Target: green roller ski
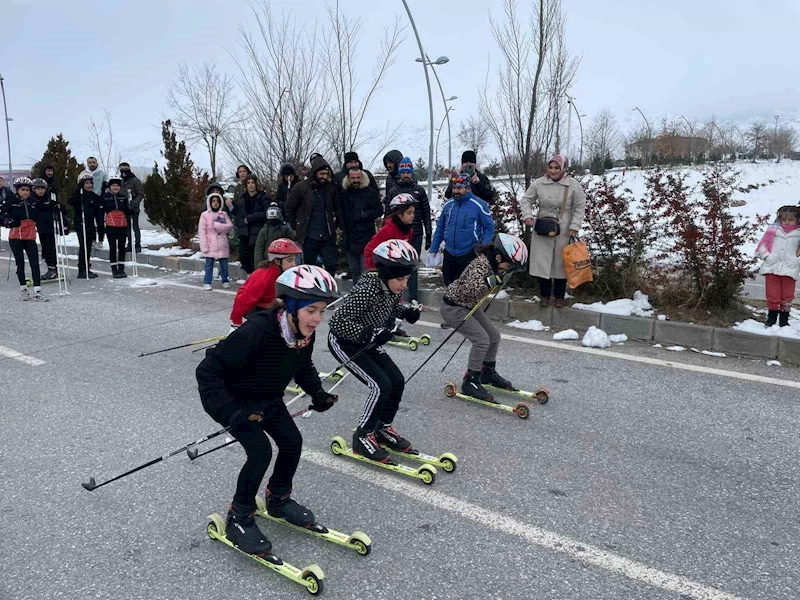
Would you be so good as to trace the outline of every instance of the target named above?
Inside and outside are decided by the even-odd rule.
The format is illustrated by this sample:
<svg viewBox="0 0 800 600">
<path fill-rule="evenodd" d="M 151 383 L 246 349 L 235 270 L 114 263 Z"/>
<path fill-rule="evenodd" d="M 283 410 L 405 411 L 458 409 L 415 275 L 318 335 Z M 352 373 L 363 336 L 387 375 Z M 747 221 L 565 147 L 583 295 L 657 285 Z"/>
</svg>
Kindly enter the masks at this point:
<svg viewBox="0 0 800 600">
<path fill-rule="evenodd" d="M 305 587 L 310 594 L 317 595 L 323 591 L 323 584 L 324 574 L 321 568 L 315 564 L 310 565 L 301 570 L 284 562 L 273 554 L 260 556 L 244 552 L 232 543 L 226 536 L 225 521 L 219 514 L 215 513 L 208 517 L 207 533 L 212 539 L 217 540 L 251 558 L 262 565 Z"/>
<path fill-rule="evenodd" d="M 326 373 L 325 372 L 321 372 L 318 374 L 321 380 L 329 379 L 336 383 L 340 381 L 344 377 L 345 373 L 341 369 L 337 367 L 334 371 Z M 303 391 L 300 387 L 295 385 L 296 386 L 286 386 L 285 391 L 296 394 L 303 393 Z"/>
<path fill-rule="evenodd" d="M 331 440 L 331 449 L 334 454 L 345 456 L 383 468 L 393 471 L 412 478 L 421 480 L 425 485 L 431 485 L 435 482 L 437 470 L 433 465 L 425 463 L 414 469 L 414 468 L 392 462 L 388 463 L 377 462 L 358 454 L 354 453 L 343 438 L 336 436 Z"/>
<path fill-rule="evenodd" d="M 333 543 L 353 549 L 359 554 L 365 556 L 370 554 L 371 550 L 371 539 L 364 533 L 360 531 L 355 531 L 350 535 L 330 529 L 316 523 L 308 528 L 303 528 L 288 522 L 285 519 L 273 517 L 267 512 L 264 500 L 260 496 L 256 496 L 256 515 L 304 532 Z"/>
<path fill-rule="evenodd" d="M 422 453 L 416 450 L 409 452 L 401 452 L 393 449 L 386 445 L 382 444 L 380 445 L 391 454 L 414 461 L 428 464 L 441 468 L 446 472 L 451 473 L 455 471 L 457 466 L 457 458 L 454 454 L 447 452 L 442 454 L 438 457 Z"/>
<path fill-rule="evenodd" d="M 456 397 L 470 401 L 490 407 L 517 415 L 521 419 L 528 419 L 531 407 L 527 402 L 518 402 L 514 407 L 499 403 L 481 400 L 461 393 L 455 383 L 448 383 L 445 387 L 445 395 L 448 397 Z"/>
<path fill-rule="evenodd" d="M 42 279 L 40 280 L 42 285 L 55 282 L 64 281 L 64 277 L 56 277 L 58 278 L 48 279 Z M 30 288 L 34 285 L 32 280 L 28 279 L 26 279 L 26 286 Z"/>
<path fill-rule="evenodd" d="M 535 400 L 540 404 L 546 404 L 549 400 L 550 391 L 545 388 L 540 388 L 535 392 L 531 392 L 523 390 L 513 389 L 509 389 L 498 387 L 488 384 L 482 384 L 485 389 L 508 394 L 521 396 L 527 399 Z"/>
<path fill-rule="evenodd" d="M 404 336 L 394 336 L 394 338 L 387 343 L 390 345 L 409 348 L 413 351 L 417 350 L 419 344 L 426 346 L 430 345 L 431 339 L 428 334 L 424 334 L 420 337 Z"/>
</svg>

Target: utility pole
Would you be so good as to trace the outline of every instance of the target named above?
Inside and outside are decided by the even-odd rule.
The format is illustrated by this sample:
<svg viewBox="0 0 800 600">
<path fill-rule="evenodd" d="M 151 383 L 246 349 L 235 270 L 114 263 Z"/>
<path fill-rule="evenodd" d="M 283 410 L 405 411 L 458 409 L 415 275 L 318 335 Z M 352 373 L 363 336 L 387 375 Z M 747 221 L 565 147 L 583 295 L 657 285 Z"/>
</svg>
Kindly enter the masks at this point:
<svg viewBox="0 0 800 600">
<path fill-rule="evenodd" d="M 8 115 L 4 85 L 4 79 L 0 73 L 0 90 L 2 93 L 4 110 L 7 136 L 8 154 L 8 165 L 9 185 L 13 185 L 13 176 L 12 161 L 10 137 L 10 133 L 9 122 L 13 119 L 9 119 Z"/>
<path fill-rule="evenodd" d="M 773 150 L 777 158 L 776 162 L 780 162 L 780 155 L 778 151 L 778 125 L 779 115 L 775 115 L 775 130 L 773 140 Z"/>
</svg>

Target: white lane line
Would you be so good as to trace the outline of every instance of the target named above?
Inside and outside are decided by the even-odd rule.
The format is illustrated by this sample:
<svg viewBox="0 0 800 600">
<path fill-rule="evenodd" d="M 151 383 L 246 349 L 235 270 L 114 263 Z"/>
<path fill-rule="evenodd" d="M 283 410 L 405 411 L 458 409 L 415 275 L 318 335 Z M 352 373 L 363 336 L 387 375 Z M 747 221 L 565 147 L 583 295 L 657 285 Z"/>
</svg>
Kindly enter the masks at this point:
<svg viewBox="0 0 800 600">
<path fill-rule="evenodd" d="M 800 382 L 720 369 L 671 361 L 648 357 L 644 357 L 593 348 L 589 348 L 552 341 L 535 339 L 506 334 L 500 334 L 503 339 L 534 345 L 601 356 L 616 359 L 701 373 L 715 375 L 754 382 L 800 389 Z M 415 324 L 431 328 L 440 329 L 440 324 L 423 321 L 419 321 Z"/>
<path fill-rule="evenodd" d="M 345 462 L 346 459 L 311 450 L 304 450 L 302 456 L 304 460 L 322 467 L 333 470 L 405 496 L 411 499 L 455 514 L 500 532 L 520 537 L 530 543 L 568 556 L 587 565 L 597 567 L 642 583 L 668 591 L 689 596 L 696 600 L 742 600 L 737 596 L 702 584 L 681 576 L 656 569 L 644 564 L 579 541 L 517 520 L 504 514 L 498 513 L 423 486 L 418 483 L 412 483 Z"/>
<path fill-rule="evenodd" d="M 0 345 L 0 356 L 4 356 L 22 362 L 31 366 L 39 366 L 47 363 L 43 360 L 39 359 L 32 356 L 26 355 L 9 348 Z"/>
</svg>

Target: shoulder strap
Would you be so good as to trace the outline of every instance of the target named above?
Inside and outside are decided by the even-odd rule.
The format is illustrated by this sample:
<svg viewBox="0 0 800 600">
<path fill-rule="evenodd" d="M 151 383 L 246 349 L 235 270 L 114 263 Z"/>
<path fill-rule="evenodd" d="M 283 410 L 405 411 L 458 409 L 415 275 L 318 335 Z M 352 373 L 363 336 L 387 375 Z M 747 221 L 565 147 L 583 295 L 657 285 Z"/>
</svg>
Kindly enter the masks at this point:
<svg viewBox="0 0 800 600">
<path fill-rule="evenodd" d="M 568 182 L 564 189 L 564 191 L 562 203 L 560 212 L 559 219 L 563 216 L 566 206 L 570 190 L 570 186 Z"/>
</svg>

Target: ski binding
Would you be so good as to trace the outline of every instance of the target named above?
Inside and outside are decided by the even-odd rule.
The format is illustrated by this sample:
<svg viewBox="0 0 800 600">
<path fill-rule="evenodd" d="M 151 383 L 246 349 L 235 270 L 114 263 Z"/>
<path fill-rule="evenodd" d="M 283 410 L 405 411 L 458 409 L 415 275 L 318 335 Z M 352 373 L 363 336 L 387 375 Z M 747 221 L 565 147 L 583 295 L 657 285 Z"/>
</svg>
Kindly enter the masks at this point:
<svg viewBox="0 0 800 600">
<path fill-rule="evenodd" d="M 448 383 L 445 387 L 444 393 L 448 397 L 456 397 L 501 410 L 517 415 L 521 419 L 528 419 L 531 406 L 525 402 L 518 402 L 514 407 L 499 403 L 486 401 L 475 398 L 459 392 L 455 383 Z"/>
</svg>

